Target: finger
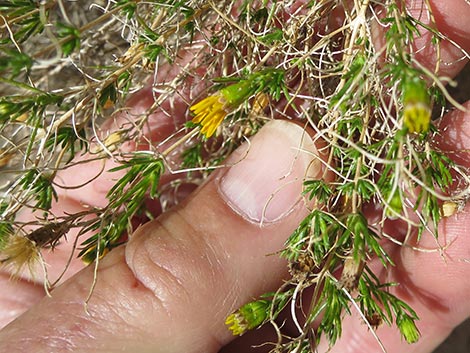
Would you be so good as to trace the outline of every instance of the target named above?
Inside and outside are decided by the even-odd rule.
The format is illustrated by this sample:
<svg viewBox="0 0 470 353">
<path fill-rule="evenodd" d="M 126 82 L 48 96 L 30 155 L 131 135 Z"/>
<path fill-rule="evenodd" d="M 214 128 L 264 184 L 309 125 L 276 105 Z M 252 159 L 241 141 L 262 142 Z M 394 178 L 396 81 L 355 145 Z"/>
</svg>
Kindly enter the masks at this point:
<svg viewBox="0 0 470 353">
<path fill-rule="evenodd" d="M 464 57 L 464 52 L 467 53 L 470 49 L 470 38 L 469 34 L 470 30 L 467 19 L 470 14 L 470 5 L 465 1 L 453 0 L 447 1 L 431 0 L 430 3 L 436 21 L 436 25 L 439 31 L 450 39 L 454 44 L 449 41 L 443 41 L 442 48 L 444 52 L 443 64 L 446 66 L 455 61 Z M 467 60 L 462 60 L 459 65 L 463 67 Z M 461 48 L 456 47 L 455 44 L 460 47 Z M 455 75 L 455 71 L 451 72 Z"/>
<path fill-rule="evenodd" d="M 470 315 L 470 304 L 468 300 L 468 293 L 470 289 L 470 238 L 466 235 L 470 234 L 470 205 L 463 210 L 448 218 L 441 220 L 438 231 L 439 239 L 437 240 L 430 234 L 425 234 L 415 247 L 430 250 L 423 252 L 405 246 L 396 248 L 391 254 L 396 265 L 388 274 L 382 270 L 381 278 L 387 282 L 395 282 L 399 284 L 394 293 L 412 307 L 417 313 L 420 319 L 417 324 L 422 337 L 419 341 L 411 346 L 400 338 L 397 328 L 382 327 L 375 332 L 389 353 L 397 353 L 412 350 L 416 353 L 427 353 L 444 341 L 451 331 Z M 469 167 L 470 137 L 467 132 L 470 128 L 468 113 L 453 111 L 445 116 L 439 124 L 442 136 L 436 141 L 437 145 L 465 167 Z M 364 353 L 380 351 L 379 343 L 356 311 L 351 317 L 347 317 L 343 322 L 343 335 L 336 345 L 331 349 L 332 353 L 341 352 Z M 328 351 L 327 343 L 323 342 L 319 348 L 319 353 Z"/>
<path fill-rule="evenodd" d="M 280 250 L 284 241 L 308 212 L 300 196 L 304 177 L 318 177 L 322 172 L 321 163 L 311 155 L 316 151 L 313 142 L 300 127 L 291 123 L 276 120 L 266 125 L 253 139 L 250 145 L 243 146 L 226 162 L 234 165 L 228 169 L 217 172 L 180 207 L 141 227 L 132 238 L 127 247 L 114 250 L 103 259 L 99 267 L 96 287 L 87 308 L 89 315 L 84 311 L 83 304 L 93 279 L 93 268 L 87 268 L 54 291 L 52 298 L 47 298 L 0 333 L 0 350 L 17 349 L 32 351 L 62 352 L 73 347 L 76 352 L 124 351 L 149 352 L 215 352 L 232 337 L 224 324 L 225 317 L 236 308 L 262 293 L 275 288 L 286 275 L 286 264 L 276 255 L 266 256 Z"/>
<path fill-rule="evenodd" d="M 468 23 L 465 19 L 470 15 L 470 6 L 464 1 L 455 0 L 447 1 L 431 0 L 427 1 L 419 0 L 407 0 L 406 4 L 409 14 L 426 26 L 437 29 L 443 36 L 436 45 L 433 39 L 434 34 L 420 25 L 416 26 L 420 33 L 414 40 L 413 45 L 413 51 L 417 61 L 431 71 L 434 71 L 438 62 L 438 75 L 443 76 L 454 77 L 458 74 L 468 61 L 468 54 L 464 54 L 470 50 L 470 40 Z M 380 49 L 385 47 L 385 32 L 389 29 L 377 24 L 374 40 L 376 48 Z M 428 10 L 428 3 L 431 7 L 432 13 L 430 14 Z M 383 14 L 387 9 L 382 9 Z M 383 16 L 380 12 L 378 16 Z"/>
<path fill-rule="evenodd" d="M 422 31 L 422 36 L 416 38 L 415 44 L 418 60 L 423 64 L 433 71 L 436 61 L 440 59 L 439 74 L 452 77 L 456 76 L 459 71 L 463 68 L 468 61 L 464 53 L 470 51 L 470 40 L 468 34 L 470 30 L 467 22 L 461 20 L 460 16 L 470 16 L 470 6 L 464 2 L 460 1 L 448 1 L 444 2 L 436 0 L 431 0 L 430 5 L 435 22 L 433 25 L 429 16 L 423 10 L 423 5 L 426 1 L 408 1 L 408 9 L 413 16 L 423 22 L 437 28 L 447 39 L 442 39 L 438 45 L 440 52 L 436 52 L 435 46 L 431 44 L 432 42 L 432 34 L 428 31 Z M 457 12 L 459 16 L 454 16 Z"/>
<path fill-rule="evenodd" d="M 0 292 L 0 301 L 2 304 L 0 307 L 0 328 L 2 328 L 18 316 L 24 312 L 32 305 L 38 302 L 43 296 L 43 288 L 29 282 L 25 282 L 20 280 L 16 281 L 12 281 L 9 275 L 1 272 L 0 277 L 0 288 L 2 288 Z"/>
<path fill-rule="evenodd" d="M 58 173 L 57 183 L 63 186 L 57 186 L 58 201 L 53 203 L 51 212 L 56 218 L 82 212 L 91 207 L 98 207 L 105 206 L 107 202 L 106 195 L 118 177 L 117 173 L 111 173 L 107 171 L 117 165 L 112 159 L 100 160 L 93 160 L 95 155 L 80 156 L 78 160 L 82 161 L 91 160 L 85 164 L 80 163 L 76 166 Z M 7 270 L 14 273 L 18 270 L 12 267 L 2 268 L 0 283 L 2 289 L 0 305 L 0 329 L 41 299 L 45 295 L 43 283 L 45 282 L 43 269 L 38 267 L 32 271 L 24 271 L 13 281 L 8 281 L 10 274 L 2 271 Z M 73 228 L 67 233 L 67 238 L 52 249 L 43 249 L 42 254 L 47 272 L 48 280 L 53 283 L 60 278 L 62 282 L 70 277 L 85 267 L 83 261 L 76 257 L 76 244 L 75 239 L 80 229 Z M 116 116 L 112 123 L 105 124 L 102 131 L 105 137 L 122 128 L 123 124 L 140 115 L 145 114 L 155 101 L 150 86 L 133 95 L 127 103 L 129 107 L 126 112 Z M 149 116 L 152 124 L 144 129 L 150 141 L 157 143 L 170 135 L 178 122 L 159 111 Z M 182 185 L 177 192 L 167 195 L 163 192 L 160 199 L 164 199 L 167 204 L 173 205 L 185 198 L 194 187 L 193 185 Z M 36 221 L 35 215 L 29 212 L 21 212 L 16 221 L 26 223 Z M 184 106 L 179 104 L 180 109 L 174 106 L 166 107 L 167 111 L 171 111 L 175 117 L 184 117 Z M 147 207 L 153 214 L 158 215 L 161 211 L 159 204 L 149 201 Z M 126 143 L 122 151 L 132 151 L 135 146 Z M 161 187 L 171 181 L 170 177 L 164 176 L 161 181 Z M 25 227 L 24 232 L 33 231 L 34 227 Z M 85 239 L 90 235 L 82 233 L 81 238 Z M 73 187 L 85 184 L 81 189 Z M 86 184 L 91 179 L 92 183 Z"/>
</svg>

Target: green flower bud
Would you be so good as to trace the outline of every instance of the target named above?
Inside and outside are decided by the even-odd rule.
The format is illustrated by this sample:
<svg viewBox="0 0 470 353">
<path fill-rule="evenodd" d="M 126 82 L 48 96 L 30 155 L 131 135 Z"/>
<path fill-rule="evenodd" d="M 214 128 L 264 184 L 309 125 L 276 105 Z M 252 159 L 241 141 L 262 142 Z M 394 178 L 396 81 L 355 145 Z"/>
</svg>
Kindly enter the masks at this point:
<svg viewBox="0 0 470 353">
<path fill-rule="evenodd" d="M 271 301 L 267 300 L 259 300 L 248 303 L 244 305 L 234 313 L 228 316 L 225 322 L 234 335 L 241 335 L 248 330 L 255 328 L 263 324 L 268 316 L 271 304 Z"/>
<path fill-rule="evenodd" d="M 248 99 L 256 90 L 256 86 L 253 85 L 250 79 L 245 79 L 247 80 L 242 80 L 237 83 L 228 86 L 224 88 L 219 91 L 224 100 L 227 107 L 230 108 L 235 108 L 240 105 Z"/>
<path fill-rule="evenodd" d="M 386 197 L 386 216 L 392 219 L 398 218 L 397 217 L 397 215 L 401 213 L 403 209 L 403 205 L 402 198 L 398 189 L 396 189 L 391 196 L 390 193 Z"/>
<path fill-rule="evenodd" d="M 429 94 L 427 88 L 426 83 L 418 77 L 416 76 L 410 79 L 406 79 L 402 87 L 402 98 L 404 110 L 403 111 L 403 123 L 410 133 L 419 133 L 428 131 L 431 118 L 431 111 Z"/>
</svg>

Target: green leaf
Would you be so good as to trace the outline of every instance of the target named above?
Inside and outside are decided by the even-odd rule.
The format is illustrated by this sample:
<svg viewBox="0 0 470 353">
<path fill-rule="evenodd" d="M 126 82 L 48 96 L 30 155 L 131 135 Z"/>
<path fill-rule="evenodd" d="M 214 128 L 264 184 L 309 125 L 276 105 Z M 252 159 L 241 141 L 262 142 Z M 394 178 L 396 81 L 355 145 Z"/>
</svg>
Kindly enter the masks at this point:
<svg viewBox="0 0 470 353">
<path fill-rule="evenodd" d="M 78 131 L 72 127 L 65 126 L 58 129 L 55 135 L 52 136 L 46 141 L 45 145 L 46 149 L 52 152 L 59 146 L 63 152 L 68 150 L 69 154 L 68 159 L 64 162 L 68 163 L 75 157 L 78 147 L 78 151 L 86 151 L 88 144 L 88 142 L 85 135 L 85 131 L 83 130 Z"/>
<path fill-rule="evenodd" d="M 306 180 L 304 183 L 304 188 L 303 195 L 308 195 L 309 201 L 315 198 L 318 202 L 322 203 L 326 203 L 333 193 L 333 191 L 329 183 L 325 182 L 326 181 L 319 179 L 321 180 Z"/>
<path fill-rule="evenodd" d="M 182 158 L 182 162 L 181 166 L 184 168 L 195 168 L 201 166 L 203 161 L 202 154 L 202 143 L 197 143 L 197 144 L 189 148 L 182 152 L 181 156 Z"/>
<path fill-rule="evenodd" d="M 283 39 L 283 31 L 280 29 L 273 29 L 271 32 L 259 37 L 259 40 L 264 43 L 268 45 L 272 45 L 277 42 L 278 42 Z"/>
<path fill-rule="evenodd" d="M 62 53 L 64 56 L 68 56 L 74 51 L 80 49 L 80 31 L 76 27 L 59 22 L 56 24 L 57 28 L 57 33 L 58 37 L 64 40 L 61 45 Z"/>
<path fill-rule="evenodd" d="M 31 57 L 24 53 L 16 51 L 5 49 L 0 57 L 0 72 L 10 73 L 9 74 L 10 79 L 13 79 L 22 73 L 28 73 L 33 64 L 33 60 Z"/>
<path fill-rule="evenodd" d="M 141 207 L 147 193 L 150 192 L 149 197 L 153 198 L 157 196 L 157 189 L 160 178 L 164 170 L 164 165 L 162 159 L 155 159 L 154 156 L 136 152 L 133 158 L 118 167 L 111 169 L 111 172 L 127 169 L 127 171 L 115 184 L 110 190 L 107 195 L 113 208 L 117 209 L 124 205 L 126 209 L 122 217 L 131 218 L 137 210 Z"/>
<path fill-rule="evenodd" d="M 53 200 L 57 201 L 57 194 L 53 186 L 52 181 L 49 176 L 46 175 L 37 169 L 31 169 L 22 176 L 19 183 L 25 190 L 30 190 L 33 196 L 36 201 L 34 208 L 38 208 L 44 210 L 50 210 Z"/>
</svg>

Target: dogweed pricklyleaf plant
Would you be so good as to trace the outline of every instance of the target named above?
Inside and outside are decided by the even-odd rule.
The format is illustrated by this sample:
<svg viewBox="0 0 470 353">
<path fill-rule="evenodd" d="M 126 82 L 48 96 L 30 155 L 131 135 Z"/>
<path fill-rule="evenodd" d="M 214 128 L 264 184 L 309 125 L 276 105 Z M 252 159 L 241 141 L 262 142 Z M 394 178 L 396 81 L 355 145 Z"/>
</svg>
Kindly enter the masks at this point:
<svg viewBox="0 0 470 353">
<path fill-rule="evenodd" d="M 285 87 L 283 81 L 283 70 L 266 69 L 252 73 L 247 78 L 238 80 L 238 82 L 223 88 L 214 94 L 207 97 L 190 107 L 195 116 L 191 122 L 202 126 L 201 133 L 207 138 L 211 137 L 223 120 L 229 113 L 237 108 L 250 97 L 267 89 L 276 100 L 279 100 L 281 89 Z"/>
<path fill-rule="evenodd" d="M 173 195 L 184 185 L 201 183 L 236 147 L 271 119 L 293 119 L 309 127 L 321 147 L 324 178 L 304 181 L 303 197 L 314 206 L 278 253 L 288 261 L 291 278 L 275 292 L 268 293 L 228 315 L 226 323 L 236 336 L 267 323 L 276 326 L 280 339 L 273 343 L 273 352 L 309 352 L 320 340 L 327 339 L 331 345 L 341 336 L 343 316 L 357 310 L 371 331 L 382 324 L 395 325 L 407 342 L 418 341 L 417 316 L 412 308 L 393 294 L 398 283 L 382 283 L 368 265 L 376 258 L 386 270 L 395 265 L 383 244 L 388 241 L 399 242 L 386 232 L 391 221 L 405 224 L 406 234 L 400 244 L 409 247 L 413 238 L 436 237 L 436 252 L 445 250 L 438 240 L 438 221 L 459 211 L 468 199 L 468 173 L 440 148 L 437 122 L 447 102 L 463 110 L 445 89 L 448 80 L 439 75 L 440 42 L 454 43 L 436 29 L 432 9 L 425 0 L 420 11 L 408 12 L 404 0 L 301 1 L 251 0 L 238 1 L 172 0 L 89 0 L 85 4 L 62 0 L 0 0 L 0 174 L 0 262 L 18 276 L 25 267 L 33 273 L 39 264 L 46 269 L 41 253 L 65 240 L 70 229 L 77 229 L 73 252 L 88 263 L 96 262 L 110 250 L 123 243 L 136 225 L 173 205 Z M 66 192 L 80 192 L 103 174 L 113 181 L 103 203 L 85 206 L 85 211 L 59 214 L 55 206 Z M 174 122 L 176 132 L 165 141 L 153 140 L 148 127 L 156 116 Z M 143 113 L 126 106 L 128 96 L 150 85 L 153 101 Z M 437 59 L 434 68 L 421 64 L 415 40 L 424 33 L 430 38 L 426 49 L 435 53 Z M 298 333 L 284 337 L 276 319 L 282 310 L 289 310 Z M 64 185 L 61 176 L 89 168 L 98 172 L 76 185 Z M 172 175 L 171 183 L 159 183 L 165 171 Z M 309 289 L 308 303 L 299 299 Z M 375 205 L 375 216 L 370 216 L 371 205 Z M 46 288 L 54 285 L 46 278 Z M 25 213 L 33 215 L 25 222 Z M 302 301 L 304 310 L 296 310 Z"/>
</svg>

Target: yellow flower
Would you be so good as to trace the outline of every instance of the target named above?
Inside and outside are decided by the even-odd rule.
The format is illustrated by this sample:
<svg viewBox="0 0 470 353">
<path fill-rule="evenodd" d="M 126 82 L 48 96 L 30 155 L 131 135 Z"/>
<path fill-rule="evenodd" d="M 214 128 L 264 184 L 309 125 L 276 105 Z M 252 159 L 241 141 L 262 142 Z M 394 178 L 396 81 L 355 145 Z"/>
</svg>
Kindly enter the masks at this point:
<svg viewBox="0 0 470 353">
<path fill-rule="evenodd" d="M 227 317 L 225 323 L 229 328 L 232 331 L 233 335 L 241 335 L 247 331 L 257 327 L 261 325 L 266 321 L 271 305 L 271 301 L 267 300 L 258 300 L 256 301 L 250 302 L 244 305 L 238 310 Z"/>
<path fill-rule="evenodd" d="M 219 92 L 204 99 L 190 107 L 190 109 L 195 115 L 191 122 L 202 125 L 201 133 L 207 138 L 211 137 L 227 115 L 228 114 L 226 106 L 226 102 L 224 98 Z"/>
<path fill-rule="evenodd" d="M 428 131 L 431 119 L 431 110 L 428 104 L 420 102 L 415 102 L 405 105 L 403 115 L 404 123 L 410 133 L 419 133 Z"/>
<path fill-rule="evenodd" d="M 428 131 L 430 124 L 432 111 L 430 105 L 430 99 L 427 86 L 425 81 L 416 76 L 414 77 L 405 79 L 403 85 L 403 103 L 404 107 L 403 114 L 403 122 L 409 133 L 420 133 Z"/>
<path fill-rule="evenodd" d="M 247 331 L 248 329 L 248 324 L 241 314 L 237 312 L 235 312 L 227 317 L 225 323 L 229 328 L 233 335 L 237 335 L 235 336 L 241 335 Z"/>
<path fill-rule="evenodd" d="M 279 98 L 284 77 L 283 72 L 276 69 L 268 68 L 259 72 L 255 72 L 249 75 L 245 79 L 241 79 L 236 83 L 224 87 L 214 94 L 206 98 L 191 106 L 190 111 L 195 115 L 191 122 L 201 126 L 201 133 L 207 138 L 211 137 L 227 115 L 234 111 L 255 94 L 261 94 L 268 93 L 277 99 Z M 267 97 L 257 96 L 258 105 L 255 109 L 263 109 L 267 102 Z"/>
</svg>

